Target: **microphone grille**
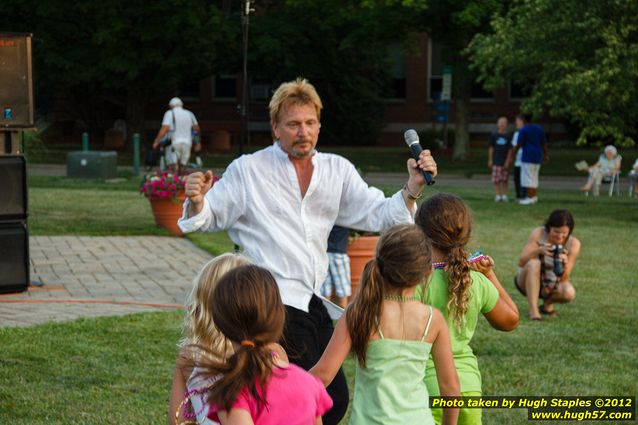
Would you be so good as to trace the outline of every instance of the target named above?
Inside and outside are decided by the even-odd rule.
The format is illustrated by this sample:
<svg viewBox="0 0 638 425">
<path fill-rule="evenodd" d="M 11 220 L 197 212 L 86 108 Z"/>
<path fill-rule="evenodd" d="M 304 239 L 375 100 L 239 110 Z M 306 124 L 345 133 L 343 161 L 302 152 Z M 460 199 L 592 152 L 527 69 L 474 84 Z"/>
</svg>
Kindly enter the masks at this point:
<svg viewBox="0 0 638 425">
<path fill-rule="evenodd" d="M 419 137 L 417 132 L 413 129 L 408 129 L 404 134 L 404 138 L 407 145 L 409 146 L 416 142 L 418 143 L 419 141 Z"/>
</svg>

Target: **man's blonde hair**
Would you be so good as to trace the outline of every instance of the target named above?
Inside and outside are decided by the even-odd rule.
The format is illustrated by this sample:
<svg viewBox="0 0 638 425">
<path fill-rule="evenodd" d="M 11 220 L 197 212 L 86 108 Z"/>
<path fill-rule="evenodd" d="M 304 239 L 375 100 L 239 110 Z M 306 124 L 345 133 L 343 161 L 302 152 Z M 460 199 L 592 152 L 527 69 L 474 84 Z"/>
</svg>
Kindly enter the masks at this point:
<svg viewBox="0 0 638 425">
<path fill-rule="evenodd" d="M 277 89 L 273 95 L 269 104 L 270 118 L 272 122 L 278 122 L 280 112 L 291 105 L 302 105 L 311 104 L 315 107 L 318 119 L 320 119 L 321 110 L 323 106 L 320 98 L 314 86 L 305 79 L 300 77 L 293 81 L 282 83 Z"/>
</svg>

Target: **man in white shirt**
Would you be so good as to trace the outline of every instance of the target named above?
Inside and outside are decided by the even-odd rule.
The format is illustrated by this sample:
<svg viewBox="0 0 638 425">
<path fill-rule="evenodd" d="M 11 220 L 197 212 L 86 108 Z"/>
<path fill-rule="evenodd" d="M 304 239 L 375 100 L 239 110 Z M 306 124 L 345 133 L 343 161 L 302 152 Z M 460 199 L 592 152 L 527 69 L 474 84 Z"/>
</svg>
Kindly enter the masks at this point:
<svg viewBox="0 0 638 425">
<path fill-rule="evenodd" d="M 200 134 L 200 129 L 197 120 L 192 112 L 183 108 L 183 103 L 180 98 L 175 97 L 170 100 L 169 105 L 170 109 L 164 113 L 161 127 L 153 143 L 153 149 L 157 149 L 165 135 L 170 134 L 171 145 L 169 151 L 174 155 L 175 171 L 187 165 L 190 157 L 193 135 L 193 133 Z"/>
<path fill-rule="evenodd" d="M 371 231 L 380 231 L 399 223 L 412 222 L 416 204 L 425 184 L 421 169 L 436 175 L 436 164 L 429 151 L 423 151 L 418 161 L 408 159 L 409 180 L 403 188 L 388 199 L 379 189 L 368 187 L 351 163 L 339 155 L 320 153 L 315 150 L 320 130 L 321 101 L 313 86 L 304 79 L 281 84 L 270 101 L 271 130 L 275 140 L 274 144 L 253 154 L 240 157 L 229 166 L 221 179 L 211 189 L 212 171 L 198 172 L 187 176 L 184 212 L 179 224 L 184 232 L 227 230 L 232 240 L 244 248 L 244 252 L 254 263 L 270 270 L 276 278 L 287 313 L 284 344 L 291 361 L 309 370 L 319 359 L 332 335 L 333 324 L 319 296 L 321 286 L 326 277 L 328 262 L 326 251 L 328 235 L 335 224 L 349 228 Z M 341 370 L 328 389 L 335 405 L 323 418 L 325 424 L 337 424 L 347 410 L 348 392 L 345 377 Z"/>
</svg>

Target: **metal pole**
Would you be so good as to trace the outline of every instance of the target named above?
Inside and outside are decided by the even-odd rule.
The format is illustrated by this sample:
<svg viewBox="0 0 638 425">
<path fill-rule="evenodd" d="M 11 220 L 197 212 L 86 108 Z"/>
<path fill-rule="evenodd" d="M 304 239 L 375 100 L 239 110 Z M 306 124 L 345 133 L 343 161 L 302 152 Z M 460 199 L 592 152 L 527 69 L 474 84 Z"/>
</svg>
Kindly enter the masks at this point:
<svg viewBox="0 0 638 425">
<path fill-rule="evenodd" d="M 249 20 L 250 12 L 255 11 L 251 7 L 251 0 L 244 0 L 243 4 L 242 19 L 242 39 L 243 59 L 242 82 L 242 95 L 240 109 L 240 132 L 239 155 L 243 155 L 245 147 L 247 143 L 248 133 L 248 70 L 247 66 L 248 46 Z"/>
<path fill-rule="evenodd" d="M 139 133 L 133 133 L 133 170 L 134 176 L 139 176 L 140 170 L 140 137 Z"/>
<path fill-rule="evenodd" d="M 82 135 L 82 150 L 85 152 L 89 151 L 89 135 L 87 132 L 83 132 Z"/>
</svg>

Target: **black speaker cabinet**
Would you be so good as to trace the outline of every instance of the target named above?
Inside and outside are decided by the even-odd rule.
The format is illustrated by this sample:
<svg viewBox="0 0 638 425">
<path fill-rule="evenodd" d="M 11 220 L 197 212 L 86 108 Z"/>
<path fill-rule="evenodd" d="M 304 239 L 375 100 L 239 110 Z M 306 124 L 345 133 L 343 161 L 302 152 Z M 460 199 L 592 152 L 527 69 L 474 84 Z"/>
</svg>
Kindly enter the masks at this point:
<svg viewBox="0 0 638 425">
<path fill-rule="evenodd" d="M 26 291 L 29 284 L 29 256 L 27 222 L 27 197 L 26 164 L 24 156 L 8 155 L 0 155 L 0 293 Z"/>
<path fill-rule="evenodd" d="M 25 157 L 17 155 L 0 155 L 0 223 L 10 221 L 19 221 L 26 220 L 27 216 L 27 204 L 28 200 L 27 195 L 26 166 Z"/>
<path fill-rule="evenodd" d="M 29 128 L 34 127 L 34 115 L 32 69 L 32 34 L 0 33 L 0 128 Z"/>
<path fill-rule="evenodd" d="M 20 292 L 28 290 L 30 280 L 28 236 L 26 222 L 19 222 L 17 223 L 0 223 L 0 293 Z"/>
</svg>

